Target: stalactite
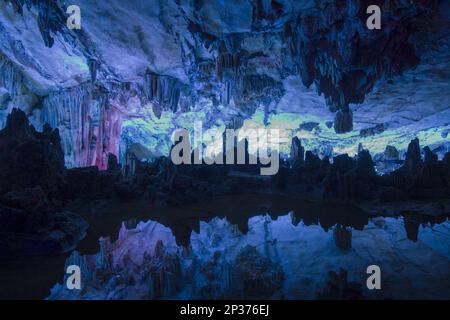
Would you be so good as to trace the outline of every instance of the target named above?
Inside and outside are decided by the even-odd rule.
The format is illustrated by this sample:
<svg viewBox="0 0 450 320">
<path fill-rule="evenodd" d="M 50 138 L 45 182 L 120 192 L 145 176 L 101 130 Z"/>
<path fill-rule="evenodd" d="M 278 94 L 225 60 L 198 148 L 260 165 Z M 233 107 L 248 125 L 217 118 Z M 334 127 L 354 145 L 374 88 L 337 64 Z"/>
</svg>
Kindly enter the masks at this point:
<svg viewBox="0 0 450 320">
<path fill-rule="evenodd" d="M 178 80 L 169 76 L 159 75 L 148 71 L 144 77 L 143 91 L 146 97 L 153 105 L 153 110 L 158 119 L 161 115 L 162 111 L 169 111 L 176 112 L 180 109 L 182 111 L 188 111 L 190 102 L 189 99 L 189 94 L 185 86 Z"/>
<path fill-rule="evenodd" d="M 66 18 L 66 14 L 59 6 L 59 1 L 43 0 L 39 1 L 35 0 L 6 0 L 7 2 L 11 2 L 16 12 L 19 14 L 23 14 L 23 6 L 26 6 L 29 11 L 34 8 L 37 14 L 37 21 L 39 29 L 45 44 L 48 47 L 52 47 L 54 43 L 54 36 L 60 32 L 65 26 Z"/>
<path fill-rule="evenodd" d="M 246 52 L 241 52 L 233 54 L 225 52 L 226 53 L 219 53 L 216 63 L 216 70 L 218 78 L 223 82 L 228 79 L 238 79 L 240 75 L 241 68 L 246 60 L 247 54 Z"/>
<path fill-rule="evenodd" d="M 101 169 L 107 169 L 108 153 L 118 155 L 119 151 L 119 140 L 121 128 L 121 114 L 115 107 L 109 104 L 108 98 L 104 93 L 96 92 L 92 88 L 85 86 L 81 86 L 70 90 L 51 94 L 43 100 L 43 121 L 48 123 L 55 128 L 59 128 L 67 166 L 72 167 L 97 166 Z"/>
<path fill-rule="evenodd" d="M 335 116 L 334 123 L 334 128 L 336 133 L 343 133 L 348 132 L 353 130 L 353 115 L 351 111 L 346 111 L 338 110 L 338 111 Z"/>
<path fill-rule="evenodd" d="M 413 38 L 411 34 L 417 30 L 417 25 L 431 24 L 434 17 L 432 12 L 436 9 L 438 1 L 430 1 L 418 2 L 413 5 L 397 2 L 383 12 L 385 18 L 383 23 L 390 26 L 375 33 L 371 31 L 365 26 L 366 18 L 365 5 L 361 6 L 356 0 L 341 2 L 335 1 L 315 12 L 302 12 L 296 21 L 285 25 L 283 38 L 288 42 L 289 54 L 296 66 L 305 86 L 309 86 L 314 83 L 319 94 L 324 94 L 327 104 L 332 112 L 341 111 L 336 118 L 339 125 L 335 125 L 336 133 L 345 133 L 353 129 L 352 120 L 349 104 L 363 102 L 366 94 L 372 90 L 376 81 L 384 76 L 389 76 L 402 73 L 406 69 L 416 66 L 420 61 Z M 395 33 L 389 32 L 396 29 Z"/>
<path fill-rule="evenodd" d="M 227 81 L 221 86 L 222 88 L 220 98 L 220 102 L 225 105 L 229 105 L 231 101 L 231 85 L 229 81 Z"/>
<path fill-rule="evenodd" d="M 236 105 L 243 111 L 252 112 L 262 104 L 265 108 L 265 115 L 268 119 L 268 111 L 267 107 L 273 102 L 279 101 L 285 92 L 282 83 L 276 81 L 271 77 L 264 75 L 244 75 L 240 81 L 236 83 L 235 96 L 234 96 Z"/>
<path fill-rule="evenodd" d="M 284 92 L 281 84 L 276 82 L 273 78 L 265 75 L 247 75 L 243 77 L 242 84 L 242 94 L 247 97 L 255 96 L 260 97 L 270 95 L 275 95 L 275 97 L 282 95 Z"/>
<path fill-rule="evenodd" d="M 24 4 L 25 0 L 4 0 L 7 2 L 11 2 L 14 8 L 17 13 L 21 14 L 23 13 L 23 9 L 22 8 Z"/>
<path fill-rule="evenodd" d="M 2 55 L 0 55 L 0 87 L 5 88 L 8 92 L 10 96 L 17 96 L 21 94 L 21 88 L 23 81 L 22 75 L 18 72 L 12 63 Z"/>
<path fill-rule="evenodd" d="M 253 57 L 246 49 L 242 48 L 242 35 L 235 34 L 223 38 L 215 43 L 216 53 L 216 81 L 219 80 L 219 99 L 222 104 L 227 105 L 233 104 L 233 105 L 246 113 L 252 113 L 261 105 L 267 106 L 272 102 L 278 100 L 284 92 L 283 85 L 279 83 L 269 76 L 250 73 L 249 61 Z"/>
<path fill-rule="evenodd" d="M 88 65 L 90 73 L 91 78 L 91 82 L 94 84 L 97 78 L 97 74 L 98 66 L 99 64 L 97 60 L 93 58 L 89 58 L 88 61 Z"/>
<path fill-rule="evenodd" d="M 283 15 L 288 18 L 286 11 L 288 11 L 289 5 L 280 1 L 271 1 L 257 0 L 251 2 L 253 7 L 252 14 L 252 29 L 258 31 L 269 30 L 281 25 L 284 21 Z"/>
<path fill-rule="evenodd" d="M 11 112 L 12 108 L 19 108 L 23 110 L 28 114 L 32 106 L 29 104 L 33 104 L 35 100 L 35 95 L 30 92 L 26 84 L 26 80 L 19 69 L 6 57 L 0 53 L 0 129 L 4 127 L 6 124 L 7 115 Z"/>
<path fill-rule="evenodd" d="M 235 116 L 237 117 L 233 117 L 230 122 L 227 126 L 227 130 L 228 129 L 238 130 L 242 128 L 244 124 L 244 118 L 240 116 Z"/>
<path fill-rule="evenodd" d="M 230 82 L 233 83 L 238 83 L 245 74 L 249 55 L 249 53 L 241 48 L 242 38 L 238 35 L 233 35 L 220 40 L 217 44 L 216 63 L 216 73 L 218 80 L 222 83 Z"/>
</svg>

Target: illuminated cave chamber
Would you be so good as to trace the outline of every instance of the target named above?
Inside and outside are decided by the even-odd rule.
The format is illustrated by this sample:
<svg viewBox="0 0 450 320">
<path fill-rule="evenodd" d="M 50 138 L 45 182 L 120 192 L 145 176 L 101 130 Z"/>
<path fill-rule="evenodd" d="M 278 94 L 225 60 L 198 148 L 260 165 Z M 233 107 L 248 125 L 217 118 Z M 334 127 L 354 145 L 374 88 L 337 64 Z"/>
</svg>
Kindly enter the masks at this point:
<svg viewBox="0 0 450 320">
<path fill-rule="evenodd" d="M 39 3 L 31 0 L 0 2 L 0 126 L 5 126 L 7 116 L 15 106 L 23 110 L 38 130 L 46 123 L 59 130 L 67 167 L 95 166 L 105 170 L 109 152 L 117 155 L 122 163 L 130 152 L 139 158 L 148 159 L 168 154 L 171 146 L 171 133 L 178 128 L 192 129 L 195 120 L 201 120 L 206 128 L 270 127 L 284 129 L 281 152 L 288 156 L 293 136 L 300 139 L 302 147 L 323 157 L 347 153 L 353 157 L 361 146 L 370 151 L 380 171 L 389 171 L 397 166 L 395 161 L 402 160 L 409 142 L 418 136 L 422 146 L 428 146 L 441 157 L 449 150 L 450 108 L 449 4 L 445 1 L 386 2 L 382 7 L 382 30 L 366 29 L 366 1 L 308 1 L 278 0 L 182 2 L 170 0 L 156 2 L 131 0 L 125 8 L 121 1 L 95 2 L 78 0 L 83 16 L 81 30 L 67 30 L 65 9 L 60 2 Z M 115 8 L 122 8 L 119 16 Z"/>
</svg>

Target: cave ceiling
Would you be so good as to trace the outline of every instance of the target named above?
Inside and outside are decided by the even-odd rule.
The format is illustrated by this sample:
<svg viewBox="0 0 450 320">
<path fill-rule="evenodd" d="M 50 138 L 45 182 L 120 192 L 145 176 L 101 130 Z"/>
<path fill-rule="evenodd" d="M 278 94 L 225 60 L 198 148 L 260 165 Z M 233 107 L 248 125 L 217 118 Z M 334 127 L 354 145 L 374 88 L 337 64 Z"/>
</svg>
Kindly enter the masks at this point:
<svg viewBox="0 0 450 320">
<path fill-rule="evenodd" d="M 320 0 L 212 0 L 106 1 L 78 0 L 74 3 L 59 1 L 7 0 L 0 3 L 0 125 L 4 125 L 7 114 L 15 107 L 23 109 L 37 128 L 47 122 L 60 129 L 67 166 L 104 165 L 107 152 L 118 154 L 135 144 L 145 147 L 152 154 L 166 154 L 169 150 L 171 133 L 178 127 L 191 127 L 196 119 L 202 120 L 206 127 L 255 126 L 277 127 L 286 130 L 286 151 L 292 136 L 298 136 L 307 149 L 323 152 L 324 146 L 330 146 L 333 153 L 355 153 L 360 143 L 374 154 L 381 153 L 388 144 L 404 150 L 412 138 L 419 137 L 424 144 L 448 149 L 448 134 L 450 127 L 450 1 L 426 0 L 406 1 L 358 0 L 342 1 Z M 366 26 L 367 6 L 378 4 L 382 10 L 381 30 L 369 30 Z M 81 9 L 81 30 L 66 27 L 66 7 L 75 4 Z"/>
</svg>

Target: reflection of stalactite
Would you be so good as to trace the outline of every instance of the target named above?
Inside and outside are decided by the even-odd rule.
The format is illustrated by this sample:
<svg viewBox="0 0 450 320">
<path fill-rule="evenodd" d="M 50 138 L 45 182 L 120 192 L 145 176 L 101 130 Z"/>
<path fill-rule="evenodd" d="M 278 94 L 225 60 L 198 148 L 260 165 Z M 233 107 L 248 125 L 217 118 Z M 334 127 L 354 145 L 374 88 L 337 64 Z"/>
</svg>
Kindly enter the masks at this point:
<svg viewBox="0 0 450 320">
<path fill-rule="evenodd" d="M 407 237 L 409 239 L 415 242 L 418 240 L 419 230 L 420 225 L 425 226 L 429 225 L 431 227 L 436 223 L 441 223 L 447 220 L 446 215 L 438 215 L 434 216 L 421 214 L 417 212 L 405 212 L 403 215 L 404 225 Z"/>
<path fill-rule="evenodd" d="M 149 287 L 149 294 L 150 298 L 159 298 L 171 296 L 179 290 L 180 280 L 182 278 L 183 274 L 179 258 L 176 254 L 170 253 L 166 249 L 162 240 L 158 240 L 155 246 L 153 257 L 146 253 L 144 256 L 143 263 L 144 267 L 142 273 L 144 274 L 144 278 L 148 279 Z"/>
<path fill-rule="evenodd" d="M 352 232 L 350 228 L 346 228 L 341 226 L 336 226 L 333 230 L 333 237 L 337 248 L 338 248 L 343 251 L 348 251 L 351 249 L 352 245 Z"/>
<path fill-rule="evenodd" d="M 353 281 L 348 281 L 348 272 L 344 269 L 340 268 L 339 272 L 329 271 L 325 280 L 325 286 L 321 291 L 317 293 L 317 299 L 322 300 L 359 300 L 364 298 L 361 285 L 360 283 Z"/>
<path fill-rule="evenodd" d="M 407 236 L 407 238 L 415 242 L 418 240 L 419 226 L 422 219 L 420 214 L 412 212 L 410 212 L 404 214 L 404 225 Z"/>
<path fill-rule="evenodd" d="M 118 155 L 119 149 L 119 139 L 121 128 L 121 115 L 113 106 L 109 105 L 107 95 L 101 92 L 95 92 L 90 88 L 81 86 L 71 90 L 50 94 L 43 102 L 43 121 L 48 123 L 55 128 L 59 128 L 67 166 L 69 167 L 90 166 L 96 165 L 101 169 L 107 169 L 108 153 Z"/>
</svg>

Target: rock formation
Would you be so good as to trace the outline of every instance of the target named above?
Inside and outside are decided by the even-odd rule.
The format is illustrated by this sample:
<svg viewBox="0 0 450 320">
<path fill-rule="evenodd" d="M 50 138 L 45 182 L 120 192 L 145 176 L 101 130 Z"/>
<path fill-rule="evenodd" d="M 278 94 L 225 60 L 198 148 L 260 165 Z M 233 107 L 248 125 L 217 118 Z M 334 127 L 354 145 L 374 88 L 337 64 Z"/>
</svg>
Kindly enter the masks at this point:
<svg viewBox="0 0 450 320">
<path fill-rule="evenodd" d="M 62 253 L 73 249 L 79 240 L 83 238 L 88 226 L 86 222 L 78 216 L 64 210 L 54 200 L 64 195 L 63 191 L 65 184 L 64 157 L 60 144 L 58 130 L 51 130 L 49 126 L 44 126 L 44 132 L 38 132 L 30 125 L 26 116 L 22 111 L 16 109 L 8 116 L 6 127 L 0 131 L 0 239 L 1 250 L 4 259 L 16 255 L 30 255 Z"/>
<path fill-rule="evenodd" d="M 372 136 L 380 137 L 387 132 L 401 138 L 401 128 L 434 116 L 437 125 L 445 127 L 447 79 L 433 71 L 434 61 L 442 61 L 439 67 L 445 70 L 448 59 L 448 7 L 443 0 L 423 0 L 412 3 L 398 2 L 380 2 L 383 24 L 382 30 L 371 30 L 366 27 L 368 1 L 353 0 L 342 3 L 335 1 L 300 2 L 289 0 L 267 2 L 258 0 L 245 2 L 235 1 L 226 5 L 219 1 L 197 2 L 184 5 L 172 0 L 163 0 L 157 5 L 133 0 L 125 9 L 119 0 L 106 4 L 96 4 L 98 10 L 91 10 L 92 3 L 80 2 L 86 22 L 80 30 L 70 30 L 66 24 L 66 3 L 28 0 L 18 1 L 9 0 L 1 3 L 0 12 L 1 43 L 0 54 L 0 127 L 5 126 L 7 114 L 15 107 L 21 108 L 38 129 L 45 123 L 59 129 L 67 167 L 94 166 L 106 169 L 108 154 L 113 153 L 123 162 L 122 157 L 134 143 L 145 144 L 151 152 L 163 154 L 168 150 L 169 138 L 174 126 L 186 125 L 183 114 L 201 112 L 209 126 L 230 122 L 233 118 L 249 119 L 262 112 L 264 125 L 269 125 L 273 117 L 286 113 L 309 118 L 297 129 L 312 132 L 316 147 L 329 138 L 319 132 L 330 123 L 326 108 L 334 113 L 334 131 L 339 134 L 358 130 L 362 139 Z M 416 113 L 417 104 L 403 104 L 400 110 L 391 110 L 392 99 L 398 102 L 416 93 L 414 82 L 416 66 L 420 66 L 421 77 L 432 83 L 438 93 L 426 111 Z M 118 7 L 124 12 L 119 21 L 111 19 Z M 376 116 L 394 112 L 395 120 Z M 439 142 L 443 142 L 448 128 L 443 128 Z M 156 136 L 150 139 L 141 130 L 148 130 Z M 414 101 L 421 101 L 424 93 L 420 91 Z M 101 20 L 95 16 L 98 12 L 105 12 Z M 428 131 L 419 125 L 413 131 Z M 404 114 L 415 114 L 419 119 L 414 119 Z M 350 138 L 344 137 L 345 143 L 354 143 Z M 371 113 L 373 103 L 379 108 Z M 231 18 L 223 13 L 232 10 Z M 398 86 L 390 92 L 390 84 Z M 111 30 L 107 37 L 104 29 Z"/>
</svg>

